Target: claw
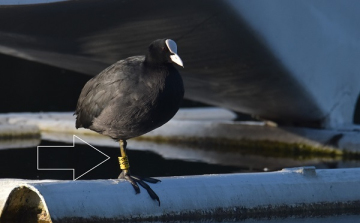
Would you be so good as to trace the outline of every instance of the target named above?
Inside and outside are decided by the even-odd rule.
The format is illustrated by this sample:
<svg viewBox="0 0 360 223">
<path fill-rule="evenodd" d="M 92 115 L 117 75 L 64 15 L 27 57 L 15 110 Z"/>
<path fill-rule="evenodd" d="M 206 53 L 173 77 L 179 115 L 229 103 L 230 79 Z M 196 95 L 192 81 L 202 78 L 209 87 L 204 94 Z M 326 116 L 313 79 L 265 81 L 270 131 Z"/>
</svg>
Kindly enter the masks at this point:
<svg viewBox="0 0 360 223">
<path fill-rule="evenodd" d="M 156 183 L 160 182 L 162 181 L 154 178 L 146 177 L 141 177 L 134 175 L 132 175 L 133 178 L 139 180 L 145 181 L 146 182 L 155 184 Z"/>
<path fill-rule="evenodd" d="M 153 200 L 157 200 L 159 204 L 160 207 L 160 200 L 157 194 L 153 191 L 149 185 L 142 180 L 140 179 L 136 179 L 134 178 L 138 184 L 139 183 L 144 189 L 146 189 L 148 193 Z"/>
<path fill-rule="evenodd" d="M 157 183 L 162 181 L 152 178 L 135 176 L 136 175 L 130 175 L 129 173 L 125 173 L 124 171 L 119 175 L 118 179 L 124 179 L 130 182 L 134 189 L 136 193 L 136 194 L 140 193 L 140 189 L 138 185 L 138 184 L 142 187 L 147 190 L 148 193 L 153 200 L 157 200 L 160 207 L 160 200 L 158 196 L 151 188 L 146 182 L 151 183 Z"/>
<path fill-rule="evenodd" d="M 136 194 L 140 193 L 140 189 L 136 182 L 130 177 L 132 176 L 126 175 L 125 174 L 125 179 L 130 182 L 134 189 L 136 193 Z"/>
</svg>

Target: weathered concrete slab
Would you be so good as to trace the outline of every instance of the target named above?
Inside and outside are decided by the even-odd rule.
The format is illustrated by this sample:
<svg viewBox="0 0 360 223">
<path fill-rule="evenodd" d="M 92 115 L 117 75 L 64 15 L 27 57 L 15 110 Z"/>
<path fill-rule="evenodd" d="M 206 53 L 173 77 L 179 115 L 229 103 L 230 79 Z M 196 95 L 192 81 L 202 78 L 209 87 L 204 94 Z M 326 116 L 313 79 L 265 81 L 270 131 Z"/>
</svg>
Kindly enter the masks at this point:
<svg viewBox="0 0 360 223">
<path fill-rule="evenodd" d="M 1 123 L 0 121 L 0 139 L 3 140 L 17 138 L 39 138 L 40 136 L 40 130 L 38 126 L 37 125 L 21 124 L 13 125 L 15 124 Z"/>
<path fill-rule="evenodd" d="M 266 122 L 241 122 L 231 121 L 233 113 L 219 109 L 198 109 L 186 110 L 180 111 L 178 116 L 161 127 L 152 131 L 136 139 L 141 140 L 149 140 L 161 142 L 171 142 L 206 143 L 228 145 L 243 145 L 248 146 L 255 142 L 257 147 L 268 146 L 279 148 L 287 145 L 293 147 L 313 149 L 330 149 L 330 152 L 336 149 L 358 152 L 360 151 L 360 131 L 315 129 L 305 128 L 279 127 L 270 125 Z M 80 135 L 99 135 L 96 133 L 86 129 L 76 129 L 74 125 L 75 121 L 75 117 L 70 113 L 28 113 L 24 114 L 6 114 L 0 115 L 0 120 L 5 120 L 9 124 L 38 126 L 41 132 L 62 132 Z M 203 112 L 203 120 L 198 120 Z M 220 121 L 218 117 L 222 117 Z"/>
<path fill-rule="evenodd" d="M 309 152 L 320 152 L 331 153 L 335 155 L 342 155 L 343 151 L 352 152 L 360 152 L 360 131 L 349 129 L 335 130 L 286 127 L 279 127 L 268 122 L 245 122 L 231 121 L 235 116 L 233 113 L 224 109 L 214 108 L 206 108 L 202 109 L 181 109 L 176 117 L 161 127 L 135 139 L 159 142 L 195 144 L 202 144 L 221 145 L 227 147 L 235 146 L 271 148 L 278 151 L 282 149 L 291 149 L 306 150 Z M 100 135 L 90 130 L 75 128 L 75 117 L 69 112 L 63 113 L 24 113 L 4 114 L 0 115 L 0 123 L 6 123 L 6 125 L 25 126 L 37 126 L 44 137 L 49 132 L 82 135 Z M 353 127 L 357 129 L 358 125 Z"/>
<path fill-rule="evenodd" d="M 360 166 L 359 160 L 343 160 L 341 156 L 332 156 L 328 154 L 317 155 L 298 153 L 296 156 L 290 149 L 284 153 L 278 153 L 275 151 L 269 151 L 265 148 L 244 148 L 240 146 L 212 145 L 177 143 L 165 143 L 153 141 L 130 139 L 127 147 L 129 150 L 150 151 L 160 155 L 166 159 L 175 159 L 179 160 L 203 162 L 210 164 L 214 164 L 238 167 L 245 172 L 247 167 L 249 171 L 273 171 L 288 167 L 301 166 L 315 166 L 318 168 L 328 168 L 328 165 L 336 163 L 337 168 L 352 168 Z M 119 143 L 100 135 L 79 135 L 83 140 L 96 147 L 112 147 L 117 151 L 119 148 Z M 61 132 L 42 132 L 43 139 L 71 144 L 74 134 Z"/>
<path fill-rule="evenodd" d="M 38 126 L 37 125 L 19 124 L 15 124 L 1 123 L 1 120 L 0 122 L 0 149 L 20 148 L 33 147 L 37 146 L 40 142 L 41 138 L 40 130 Z"/>
</svg>

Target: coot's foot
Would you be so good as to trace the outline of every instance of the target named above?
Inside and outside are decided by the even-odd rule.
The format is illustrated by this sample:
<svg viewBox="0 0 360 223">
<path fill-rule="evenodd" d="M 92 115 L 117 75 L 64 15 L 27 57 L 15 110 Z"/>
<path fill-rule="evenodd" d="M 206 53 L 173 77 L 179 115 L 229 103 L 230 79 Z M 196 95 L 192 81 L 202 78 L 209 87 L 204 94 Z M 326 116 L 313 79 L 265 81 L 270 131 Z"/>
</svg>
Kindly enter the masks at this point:
<svg viewBox="0 0 360 223">
<path fill-rule="evenodd" d="M 130 175 L 129 172 L 125 171 L 122 171 L 118 178 L 119 179 L 124 179 L 130 182 L 133 187 L 135 190 L 136 194 L 140 193 L 140 189 L 138 185 L 138 184 L 148 191 L 148 193 L 153 200 L 157 200 L 160 207 L 160 200 L 158 196 L 151 188 L 146 182 L 151 183 L 156 183 L 161 182 L 160 180 L 152 178 L 135 176 L 136 175 Z"/>
</svg>

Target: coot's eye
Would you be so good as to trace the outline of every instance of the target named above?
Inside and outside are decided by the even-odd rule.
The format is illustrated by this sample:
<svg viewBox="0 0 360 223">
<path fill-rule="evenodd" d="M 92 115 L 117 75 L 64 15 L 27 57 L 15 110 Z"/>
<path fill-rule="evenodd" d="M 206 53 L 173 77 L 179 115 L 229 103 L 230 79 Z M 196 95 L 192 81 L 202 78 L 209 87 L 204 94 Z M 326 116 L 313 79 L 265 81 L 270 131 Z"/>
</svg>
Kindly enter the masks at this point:
<svg viewBox="0 0 360 223">
<path fill-rule="evenodd" d="M 161 51 L 165 51 L 165 47 L 160 48 L 163 50 Z"/>
</svg>

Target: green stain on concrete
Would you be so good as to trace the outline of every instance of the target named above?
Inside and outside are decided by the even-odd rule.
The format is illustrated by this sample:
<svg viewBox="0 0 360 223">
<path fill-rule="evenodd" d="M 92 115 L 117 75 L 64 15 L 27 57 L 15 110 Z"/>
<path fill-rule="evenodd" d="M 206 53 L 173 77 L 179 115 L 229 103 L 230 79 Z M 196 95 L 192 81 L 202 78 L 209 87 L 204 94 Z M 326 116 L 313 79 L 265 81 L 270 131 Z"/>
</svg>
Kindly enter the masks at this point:
<svg viewBox="0 0 360 223">
<path fill-rule="evenodd" d="M 153 137 L 149 136 L 142 136 L 135 138 L 135 140 L 146 141 L 150 141 L 158 143 L 162 143 L 182 145 L 195 149 L 222 152 L 241 153 L 239 154 L 257 155 L 266 157 L 285 158 L 292 158 L 298 160 L 306 160 L 316 158 L 331 158 L 332 160 L 351 159 L 349 160 L 360 159 L 360 153 L 352 152 L 332 147 L 319 144 L 293 143 L 269 140 L 236 139 L 197 137 L 167 137 L 157 136 Z"/>
</svg>

